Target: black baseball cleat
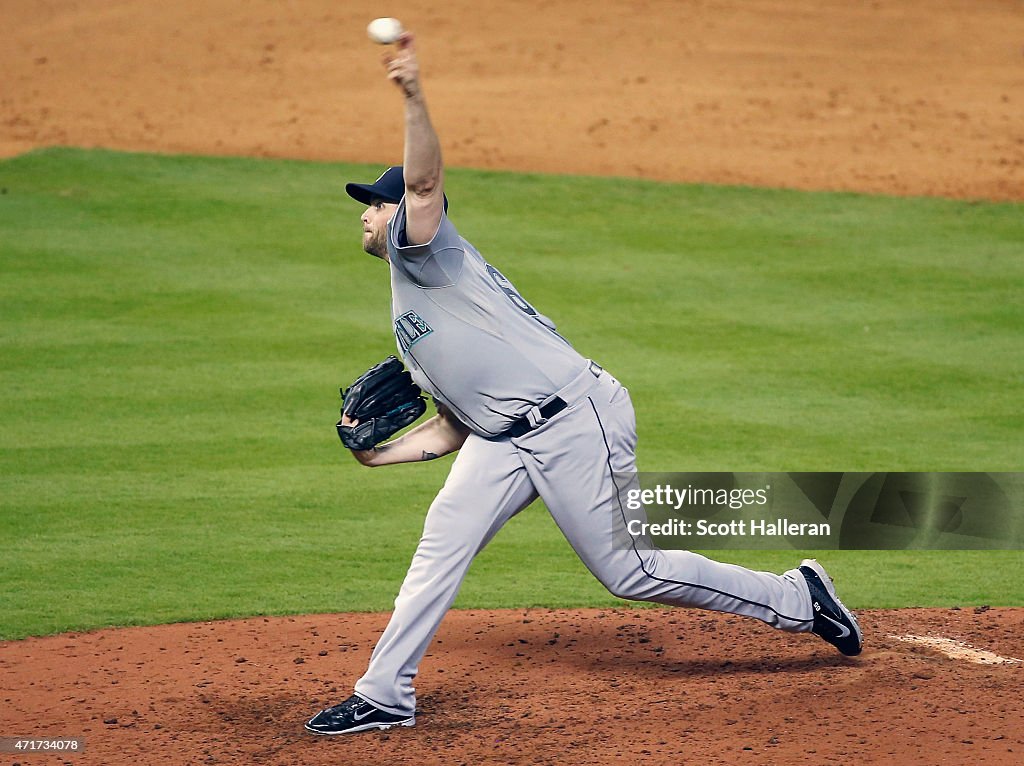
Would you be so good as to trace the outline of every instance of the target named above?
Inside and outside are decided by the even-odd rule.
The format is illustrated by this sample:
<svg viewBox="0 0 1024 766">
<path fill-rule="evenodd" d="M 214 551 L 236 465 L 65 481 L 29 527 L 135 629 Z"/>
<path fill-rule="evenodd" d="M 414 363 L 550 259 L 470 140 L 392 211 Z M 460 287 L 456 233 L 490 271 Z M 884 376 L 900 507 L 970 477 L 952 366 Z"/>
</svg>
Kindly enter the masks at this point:
<svg viewBox="0 0 1024 766">
<path fill-rule="evenodd" d="M 386 712 L 353 694 L 348 700 L 337 705 L 321 711 L 305 724 L 305 730 L 318 735 L 331 735 L 353 733 L 374 729 L 384 730 L 395 726 L 410 727 L 415 726 L 415 715 L 397 715 Z"/>
<path fill-rule="evenodd" d="M 837 596 L 831 579 L 823 568 L 816 560 L 809 559 L 802 561 L 799 569 L 805 578 L 811 595 L 814 618 L 812 632 L 833 645 L 843 654 L 849 656 L 858 655 L 862 649 L 862 633 L 854 614 L 844 606 Z"/>
</svg>

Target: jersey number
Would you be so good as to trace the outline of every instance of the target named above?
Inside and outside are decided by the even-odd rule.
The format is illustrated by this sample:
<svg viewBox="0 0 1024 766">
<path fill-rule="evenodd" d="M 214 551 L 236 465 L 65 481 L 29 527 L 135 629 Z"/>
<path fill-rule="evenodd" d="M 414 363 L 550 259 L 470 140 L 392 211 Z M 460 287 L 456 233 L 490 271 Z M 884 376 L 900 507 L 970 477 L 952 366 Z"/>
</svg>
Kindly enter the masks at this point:
<svg viewBox="0 0 1024 766">
<path fill-rule="evenodd" d="M 508 279 L 495 268 L 488 264 L 487 271 L 496 285 L 509 299 L 515 306 L 525 313 L 531 316 L 536 317 L 538 313 L 514 288 Z"/>
</svg>

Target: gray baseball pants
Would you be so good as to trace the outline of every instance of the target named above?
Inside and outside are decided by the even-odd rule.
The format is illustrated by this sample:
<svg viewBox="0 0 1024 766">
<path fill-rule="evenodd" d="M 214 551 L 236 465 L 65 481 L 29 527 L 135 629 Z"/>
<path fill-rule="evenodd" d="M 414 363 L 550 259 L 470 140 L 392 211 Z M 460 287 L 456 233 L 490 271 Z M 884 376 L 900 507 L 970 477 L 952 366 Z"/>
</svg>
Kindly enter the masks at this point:
<svg viewBox="0 0 1024 766">
<path fill-rule="evenodd" d="M 809 592 L 803 576 L 796 569 L 777 575 L 716 562 L 689 551 L 614 549 L 613 536 L 623 526 L 615 474 L 635 471 L 636 420 L 629 394 L 608 372 L 593 365 L 557 394 L 570 406 L 521 438 L 485 438 L 471 433 L 458 454 L 446 482 L 428 510 L 422 536 L 395 603 L 395 610 L 371 657 L 367 671 L 355 686 L 355 693 L 383 709 L 396 714 L 413 714 L 416 704 L 413 683 L 420 661 L 444 616 L 452 604 L 473 558 L 506 522 L 540 496 L 567 540 L 585 565 L 612 594 L 621 598 L 713 610 L 753 617 L 782 630 L 801 633 L 811 629 L 813 618 Z"/>
</svg>

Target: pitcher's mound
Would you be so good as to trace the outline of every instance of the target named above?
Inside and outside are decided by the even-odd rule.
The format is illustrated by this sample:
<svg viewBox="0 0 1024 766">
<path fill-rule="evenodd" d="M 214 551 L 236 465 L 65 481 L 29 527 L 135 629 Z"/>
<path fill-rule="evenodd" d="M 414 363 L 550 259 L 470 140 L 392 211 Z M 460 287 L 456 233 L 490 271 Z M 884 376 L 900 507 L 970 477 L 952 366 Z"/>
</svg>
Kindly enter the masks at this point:
<svg viewBox="0 0 1024 766">
<path fill-rule="evenodd" d="M 0 732 L 12 736 L 84 736 L 86 752 L 64 758 L 75 764 L 209 763 L 270 764 L 681 764 L 914 764 L 959 763 L 1020 764 L 1024 747 L 1024 609 L 867 611 L 860 614 L 865 633 L 865 653 L 848 660 L 815 636 L 782 634 L 751 620 L 698 611 L 653 609 L 455 611 L 448 615 L 419 672 L 417 727 L 337 737 L 315 737 L 301 726 L 314 712 L 348 697 L 387 621 L 387 614 L 350 614 L 271 618 L 98 631 L 0 644 L 3 692 Z M 5 762 L 27 762 L 28 757 L 12 755 Z"/>
</svg>

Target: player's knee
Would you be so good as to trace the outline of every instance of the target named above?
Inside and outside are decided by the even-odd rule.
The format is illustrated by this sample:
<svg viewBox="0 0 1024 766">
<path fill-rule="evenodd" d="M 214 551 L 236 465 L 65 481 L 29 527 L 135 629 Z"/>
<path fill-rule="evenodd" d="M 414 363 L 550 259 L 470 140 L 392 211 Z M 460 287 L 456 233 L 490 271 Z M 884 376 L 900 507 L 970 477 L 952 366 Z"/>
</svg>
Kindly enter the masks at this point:
<svg viewBox="0 0 1024 766">
<path fill-rule="evenodd" d="M 624 578 L 620 577 L 616 578 L 602 578 L 602 583 L 612 596 L 625 600 L 643 600 L 643 595 L 640 582 L 633 576 Z"/>
<path fill-rule="evenodd" d="M 627 600 L 634 600 L 631 589 L 617 585 L 613 586 L 605 586 L 611 595 L 617 598 Z"/>
<path fill-rule="evenodd" d="M 599 578 L 610 593 L 618 598 L 635 601 L 650 601 L 658 596 L 665 582 L 654 575 L 658 567 L 658 560 L 656 555 L 641 554 L 642 558 L 625 562 L 620 561 L 618 566 L 612 571 L 599 574 Z"/>
</svg>

